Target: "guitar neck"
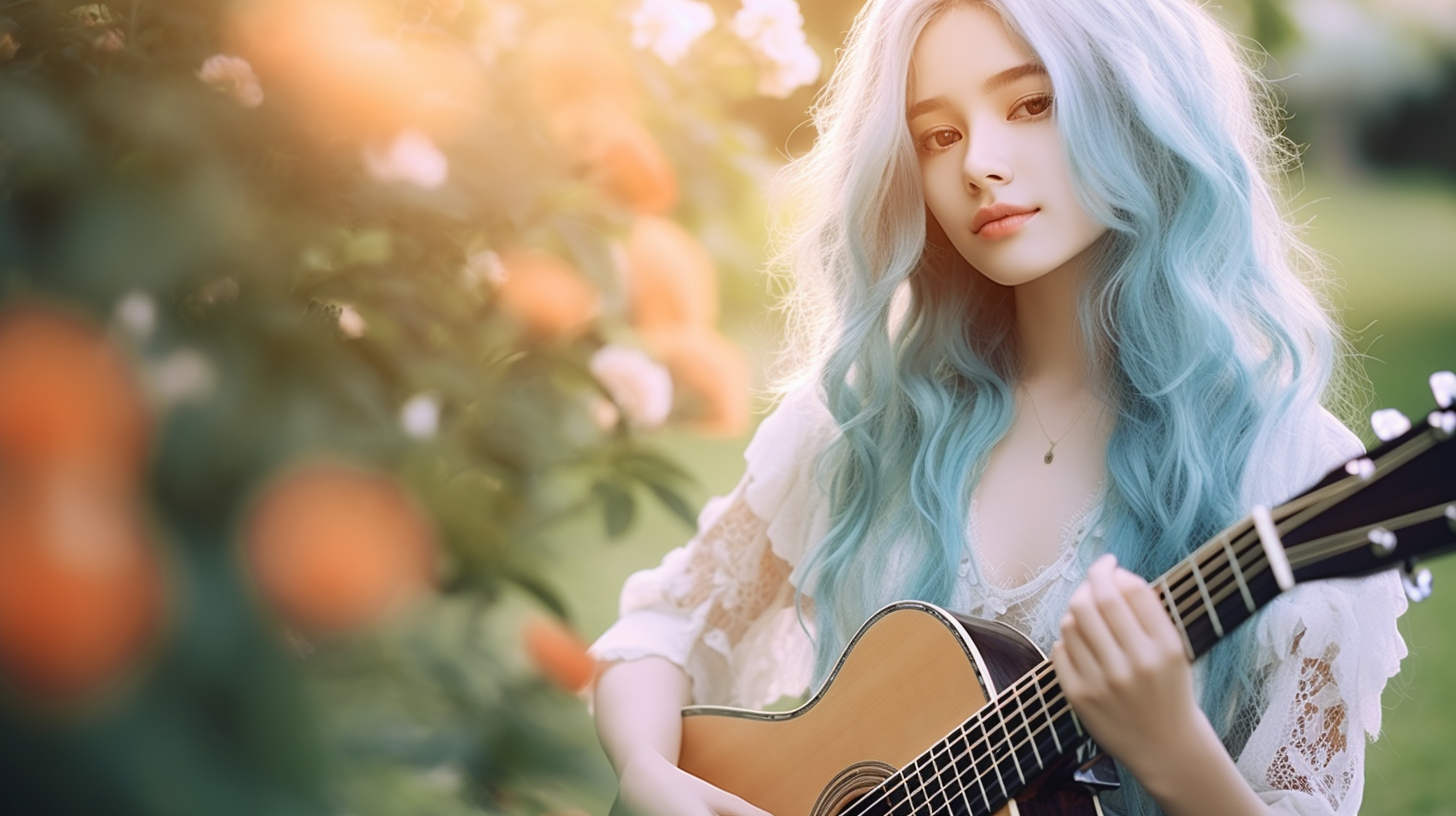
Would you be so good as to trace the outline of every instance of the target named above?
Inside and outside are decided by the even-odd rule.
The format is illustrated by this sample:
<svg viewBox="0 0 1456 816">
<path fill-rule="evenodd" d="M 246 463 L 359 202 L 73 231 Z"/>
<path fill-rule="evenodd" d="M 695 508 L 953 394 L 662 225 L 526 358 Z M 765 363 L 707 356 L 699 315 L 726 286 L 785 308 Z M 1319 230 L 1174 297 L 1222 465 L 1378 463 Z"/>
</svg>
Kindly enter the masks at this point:
<svg viewBox="0 0 1456 816">
<path fill-rule="evenodd" d="M 1399 562 L 1391 558 L 1396 532 L 1426 549 L 1448 548 L 1456 514 L 1445 495 L 1418 496 L 1425 488 L 1383 479 L 1445 439 L 1429 431 L 1411 434 L 1331 474 L 1305 493 L 1270 512 L 1260 508 L 1214 537 L 1152 583 L 1192 661 L 1299 580 L 1374 572 Z M 939 742 L 883 782 L 878 796 L 866 796 L 845 811 L 845 816 L 949 812 L 992 816 L 1068 753 L 1090 754 L 1094 749 L 1060 687 L 1049 660 L 1041 662 Z M 1358 493 L 1364 506 L 1389 507 L 1398 499 L 1408 510 L 1373 520 L 1346 512 Z"/>
</svg>

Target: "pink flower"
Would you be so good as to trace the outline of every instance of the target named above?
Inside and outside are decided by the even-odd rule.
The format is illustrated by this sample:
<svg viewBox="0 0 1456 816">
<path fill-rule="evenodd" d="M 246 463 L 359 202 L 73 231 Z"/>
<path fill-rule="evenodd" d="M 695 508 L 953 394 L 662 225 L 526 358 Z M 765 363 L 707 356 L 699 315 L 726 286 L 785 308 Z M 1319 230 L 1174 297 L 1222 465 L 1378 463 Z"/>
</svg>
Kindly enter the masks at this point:
<svg viewBox="0 0 1456 816">
<path fill-rule="evenodd" d="M 197 72 L 198 78 L 215 90 L 228 94 L 240 105 L 251 108 L 260 105 L 264 97 L 261 87 L 251 65 L 244 58 L 228 55 L 218 54 L 208 58 Z"/>
<path fill-rule="evenodd" d="M 448 175 L 448 160 L 428 137 L 416 131 L 404 131 L 382 150 L 371 147 L 364 150 L 365 165 L 370 174 L 380 181 L 408 183 L 426 189 L 438 188 L 444 183 Z"/>
<path fill-rule="evenodd" d="M 673 396 L 672 381 L 666 369 L 653 361 L 642 351 L 621 346 L 605 345 L 594 354 L 590 363 L 591 372 L 625 414 L 630 424 L 641 429 L 652 429 L 658 427 L 665 421 L 672 406 Z"/>
</svg>

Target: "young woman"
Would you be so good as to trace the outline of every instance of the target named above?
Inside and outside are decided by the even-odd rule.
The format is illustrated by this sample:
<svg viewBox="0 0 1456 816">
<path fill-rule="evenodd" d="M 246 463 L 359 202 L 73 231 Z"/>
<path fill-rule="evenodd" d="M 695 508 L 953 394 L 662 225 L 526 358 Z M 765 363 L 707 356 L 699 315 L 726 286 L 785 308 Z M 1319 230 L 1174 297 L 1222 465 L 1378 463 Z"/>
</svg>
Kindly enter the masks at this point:
<svg viewBox="0 0 1456 816">
<path fill-rule="evenodd" d="M 620 776 L 623 800 L 650 816 L 761 816 L 761 810 L 676 769 L 680 706 L 693 702 L 759 707 L 822 682 L 851 635 L 883 603 L 910 597 L 1014 625 L 1049 652 L 1069 699 L 1092 736 L 1123 765 L 1123 789 L 1103 799 L 1108 811 L 1131 814 L 1356 813 L 1361 799 L 1364 739 L 1379 730 L 1380 691 L 1405 652 L 1394 623 L 1405 604 L 1394 575 L 1296 587 L 1192 667 L 1145 578 L 1159 574 L 1256 503 L 1275 505 L 1362 450 L 1357 440 L 1323 408 L 1340 348 L 1331 321 L 1297 273 L 1311 268 L 1267 181 L 1282 156 L 1259 85 L 1225 32 L 1190 0 L 869 0 L 815 114 L 817 145 L 785 171 L 797 221 L 782 256 L 796 287 L 790 306 L 802 377 L 750 443 L 743 482 L 703 511 L 697 537 L 624 587 L 621 619 L 593 648 L 605 665 L 594 692 L 600 737 Z"/>
</svg>

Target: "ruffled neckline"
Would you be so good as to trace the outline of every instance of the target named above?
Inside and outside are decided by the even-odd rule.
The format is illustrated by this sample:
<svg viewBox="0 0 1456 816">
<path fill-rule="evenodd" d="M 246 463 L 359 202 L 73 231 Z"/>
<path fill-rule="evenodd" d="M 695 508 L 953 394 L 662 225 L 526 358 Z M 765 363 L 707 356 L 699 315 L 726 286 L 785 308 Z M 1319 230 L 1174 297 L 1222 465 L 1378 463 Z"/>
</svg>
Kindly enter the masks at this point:
<svg viewBox="0 0 1456 816">
<path fill-rule="evenodd" d="M 1089 534 L 1098 532 L 1096 516 L 1101 509 L 1105 496 L 1105 476 L 1086 499 L 1081 507 L 1069 517 L 1062 527 L 1056 556 L 1021 583 L 1006 586 L 990 580 L 979 557 L 979 499 L 974 493 L 971 499 L 969 515 L 965 529 L 965 539 L 958 574 L 962 580 L 978 590 L 981 595 L 995 597 L 1004 603 L 1013 603 L 1034 594 L 1055 578 L 1059 577 L 1073 581 L 1080 580 L 1082 571 L 1076 563 L 1081 544 Z"/>
</svg>

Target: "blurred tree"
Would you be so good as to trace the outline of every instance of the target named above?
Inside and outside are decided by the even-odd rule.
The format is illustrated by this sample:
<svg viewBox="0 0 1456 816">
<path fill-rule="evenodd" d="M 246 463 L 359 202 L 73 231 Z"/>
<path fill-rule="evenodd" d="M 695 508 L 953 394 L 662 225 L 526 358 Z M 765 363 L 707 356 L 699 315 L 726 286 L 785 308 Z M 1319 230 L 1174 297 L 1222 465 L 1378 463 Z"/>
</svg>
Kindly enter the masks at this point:
<svg viewBox="0 0 1456 816">
<path fill-rule="evenodd" d="M 744 428 L 750 378 L 745 357 L 717 331 L 719 282 L 755 274 L 763 225 L 754 201 L 771 160 L 733 106 L 760 94 L 786 95 L 819 74 L 811 47 L 765 52 L 762 31 L 804 40 L 794 16 L 671 0 L 622 5 L 604 0 L 520 4 L 497 0 L 167 0 L 149 3 L 1 0 L 0 5 L 0 563 L 0 770 L 6 812 L 65 814 L 545 813 L 568 807 L 586 766 L 559 722 L 580 704 L 551 684 L 574 686 L 590 665 L 567 629 L 532 631 L 528 661 L 495 603 L 513 586 L 561 618 L 570 616 L 540 542 L 552 524 L 591 511 L 614 537 L 630 527 L 637 501 L 648 494 L 691 524 L 682 472 L 644 436 L 666 420 L 731 434 Z M 142 450 L 95 468 L 67 451 Z M 662 331 L 690 332 L 693 343 L 661 344 Z"/>
</svg>

